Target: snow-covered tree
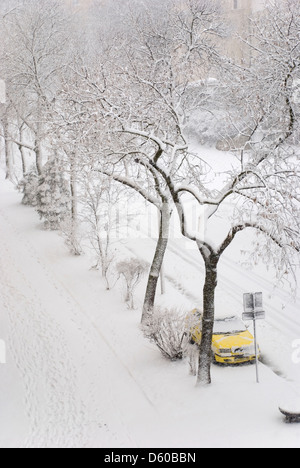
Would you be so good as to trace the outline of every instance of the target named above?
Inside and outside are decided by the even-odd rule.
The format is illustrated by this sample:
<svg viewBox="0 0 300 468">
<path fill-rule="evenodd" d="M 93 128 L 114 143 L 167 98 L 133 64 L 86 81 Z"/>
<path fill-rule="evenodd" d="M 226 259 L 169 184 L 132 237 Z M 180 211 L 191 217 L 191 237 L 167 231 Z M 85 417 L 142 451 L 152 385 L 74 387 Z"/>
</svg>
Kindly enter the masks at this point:
<svg viewBox="0 0 300 468">
<path fill-rule="evenodd" d="M 88 238 L 96 255 L 96 263 L 93 267 L 95 270 L 101 268 L 102 276 L 106 282 L 107 290 L 111 289 L 110 275 L 113 264 L 116 259 L 116 250 L 117 232 L 120 228 L 119 211 L 118 211 L 124 190 L 108 178 L 91 171 L 92 172 L 86 174 L 84 187 L 83 206 L 83 219 L 88 228 Z"/>
<path fill-rule="evenodd" d="M 177 159 L 170 168 L 171 172 L 175 170 L 180 154 L 187 146 L 184 130 L 186 126 L 189 112 L 186 96 L 186 90 L 191 81 L 207 74 L 207 69 L 218 61 L 217 40 L 225 34 L 218 5 L 213 2 L 188 0 L 185 4 L 172 4 L 172 9 L 162 4 L 160 16 L 153 10 L 144 6 L 143 15 L 131 15 L 127 33 L 122 39 L 122 48 L 114 46 L 109 50 L 108 59 L 94 79 L 86 72 L 86 80 L 91 90 L 90 95 L 98 104 L 98 114 L 102 115 L 107 124 L 104 130 L 110 137 L 104 146 L 99 170 L 142 195 L 147 201 L 157 207 L 161 219 L 158 241 L 149 277 L 143 310 L 143 323 L 154 307 L 155 294 L 163 260 L 168 241 L 171 215 L 174 208 L 174 201 L 167 184 L 155 168 L 141 155 L 153 153 L 153 160 L 158 161 L 166 150 L 170 157 Z"/>
<path fill-rule="evenodd" d="M 67 181 L 64 175 L 64 170 L 58 159 L 54 158 L 48 161 L 44 167 L 43 172 L 39 179 L 36 198 L 37 202 L 36 209 L 41 218 L 45 220 L 45 227 L 48 229 L 55 230 L 59 229 L 61 223 L 70 217 L 71 211 L 71 200 L 68 182 Z"/>
<path fill-rule="evenodd" d="M 298 3 L 291 0 L 289 9 L 275 4 L 266 14 L 268 27 L 261 30 L 261 21 L 253 22 L 255 41 L 248 41 L 256 57 L 249 69 L 239 67 L 219 59 L 215 38 L 223 33 L 215 2 L 189 1 L 177 11 L 173 10 L 164 16 L 165 24 L 147 19 L 137 21 L 133 29 L 139 38 L 128 45 L 126 67 L 122 61 L 118 61 L 117 81 L 104 89 L 102 103 L 107 112 L 106 116 L 114 121 L 111 128 L 123 143 L 123 151 L 111 151 L 115 156 L 113 168 L 117 180 L 124 182 L 123 172 L 135 190 L 143 194 L 144 189 L 136 182 L 138 171 L 142 169 L 144 181 L 154 180 L 156 185 L 177 208 L 182 234 L 196 244 L 205 267 L 205 278 L 203 290 L 203 329 L 197 381 L 201 384 L 210 384 L 211 346 L 215 312 L 215 296 L 218 279 L 218 266 L 223 254 L 240 232 L 253 229 L 258 235 L 257 247 L 267 263 L 273 262 L 279 274 L 292 270 L 300 250 L 299 237 L 299 189 L 298 153 L 292 139 L 296 128 L 297 116 L 291 97 L 291 73 L 297 75 L 299 51 L 298 30 Z M 234 143 L 223 156 L 223 181 L 216 190 L 208 181 L 215 176 L 208 157 L 192 150 L 188 138 L 188 118 L 190 110 L 186 94 L 188 85 L 195 77 L 195 66 L 205 74 L 212 64 L 223 65 L 226 72 L 222 77 L 221 96 L 228 94 L 232 98 L 228 111 L 224 113 L 224 136 L 228 120 L 235 133 L 230 140 Z M 201 231 L 193 230 L 188 221 L 188 211 L 191 199 L 202 208 Z M 293 72 L 288 64 L 293 56 Z M 274 83 L 269 77 L 271 70 L 274 75 Z M 230 111 L 236 105 L 235 117 Z M 274 26 L 271 20 L 277 18 Z M 218 72 L 221 77 L 221 67 Z"/>
<path fill-rule="evenodd" d="M 23 193 L 23 197 L 22 202 L 25 205 L 36 207 L 37 203 L 37 190 L 39 182 L 39 178 L 35 167 L 31 168 L 28 172 L 26 172 L 18 187 L 21 192 Z"/>
<path fill-rule="evenodd" d="M 118 166 L 118 168 L 114 167 L 108 170 L 107 166 L 97 170 L 118 182 L 124 186 L 137 192 L 150 204 L 156 207 L 158 211 L 159 221 L 158 237 L 154 254 L 149 273 L 145 295 L 143 306 L 142 323 L 146 322 L 151 314 L 154 306 L 158 282 L 161 272 L 164 258 L 167 248 L 169 238 L 171 218 L 173 211 L 173 204 L 170 196 L 160 182 L 154 171 L 146 171 L 142 164 L 132 172 L 129 168 L 128 161 Z M 129 177 L 122 174 L 131 172 Z M 125 149 L 124 155 L 129 155 Z"/>
<path fill-rule="evenodd" d="M 24 2 L 20 0 L 15 2 L 14 7 L 8 4 L 2 19 L 2 37 L 3 45 L 1 53 L 0 74 L 6 83 L 8 116 L 9 124 L 18 125 L 20 129 L 25 126 L 31 136 L 27 142 L 19 138 L 15 131 L 8 134 L 9 139 L 17 143 L 20 148 L 27 147 L 35 154 L 37 172 L 41 176 L 43 165 L 47 159 L 46 149 L 48 145 L 49 131 L 48 122 L 51 118 L 53 107 L 59 88 L 59 77 L 61 70 L 67 66 L 68 34 L 67 21 L 60 3 L 53 0 L 43 1 L 28 0 Z"/>
<path fill-rule="evenodd" d="M 148 264 L 145 262 L 136 258 L 132 258 L 127 260 L 122 261 L 117 264 L 117 270 L 119 274 L 124 280 L 126 287 L 126 292 L 125 301 L 130 309 L 134 309 L 134 293 L 141 280 L 145 274 L 148 268 Z"/>
<path fill-rule="evenodd" d="M 159 184 L 155 174 L 151 174 L 141 165 L 137 164 L 134 172 L 128 163 L 128 155 L 137 154 L 136 150 L 126 138 L 115 131 L 115 124 L 111 119 L 111 106 L 113 103 L 108 101 L 104 104 L 106 90 L 111 84 L 118 85 L 116 73 L 119 73 L 114 64 L 117 60 L 115 54 L 120 54 L 121 52 L 117 39 L 109 44 L 101 43 L 95 51 L 92 46 L 89 54 L 81 53 L 79 57 L 75 58 L 72 66 L 73 76 L 65 81 L 62 93 L 63 99 L 61 109 L 56 110 L 59 116 L 56 135 L 59 134 L 67 159 L 71 147 L 76 147 L 77 159 L 77 184 L 85 190 L 87 181 L 80 181 L 84 164 L 91 171 L 98 172 L 100 183 L 105 174 L 109 179 L 113 179 L 125 187 L 135 190 L 149 203 L 156 207 L 161 219 L 158 241 L 148 281 L 143 310 L 143 321 L 153 307 L 157 284 L 159 277 L 164 253 L 166 249 L 168 240 L 171 215 L 173 210 L 171 197 Z M 107 111 L 110 115 L 107 119 Z M 82 42 L 81 48 L 85 46 Z M 118 91 L 114 87 L 114 92 Z"/>
</svg>

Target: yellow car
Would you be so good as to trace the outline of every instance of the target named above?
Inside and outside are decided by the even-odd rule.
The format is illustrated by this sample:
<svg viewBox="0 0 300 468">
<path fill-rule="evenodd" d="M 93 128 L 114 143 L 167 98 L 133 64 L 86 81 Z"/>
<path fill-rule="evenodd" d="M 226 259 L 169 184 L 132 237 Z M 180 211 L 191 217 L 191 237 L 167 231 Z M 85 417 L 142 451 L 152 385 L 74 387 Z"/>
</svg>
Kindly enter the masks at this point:
<svg viewBox="0 0 300 468">
<path fill-rule="evenodd" d="M 247 329 L 243 321 L 238 316 L 233 316 L 215 320 L 212 342 L 212 350 L 215 362 L 225 364 L 239 364 L 256 361 L 255 352 L 254 337 Z M 191 321 L 190 332 L 191 340 L 195 343 L 200 344 L 202 336 L 202 314 L 196 308 L 189 319 Z"/>
</svg>

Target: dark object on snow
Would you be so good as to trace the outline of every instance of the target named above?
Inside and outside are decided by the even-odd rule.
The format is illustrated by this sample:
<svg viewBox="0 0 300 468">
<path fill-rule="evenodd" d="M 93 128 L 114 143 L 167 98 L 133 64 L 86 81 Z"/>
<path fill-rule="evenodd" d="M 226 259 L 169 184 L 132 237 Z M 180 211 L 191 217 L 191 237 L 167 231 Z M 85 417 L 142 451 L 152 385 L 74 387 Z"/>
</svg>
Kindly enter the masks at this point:
<svg viewBox="0 0 300 468">
<path fill-rule="evenodd" d="M 283 409 L 279 407 L 279 411 L 286 417 L 286 422 L 289 423 L 300 423 L 300 413 L 294 412 L 294 413 Z"/>
</svg>

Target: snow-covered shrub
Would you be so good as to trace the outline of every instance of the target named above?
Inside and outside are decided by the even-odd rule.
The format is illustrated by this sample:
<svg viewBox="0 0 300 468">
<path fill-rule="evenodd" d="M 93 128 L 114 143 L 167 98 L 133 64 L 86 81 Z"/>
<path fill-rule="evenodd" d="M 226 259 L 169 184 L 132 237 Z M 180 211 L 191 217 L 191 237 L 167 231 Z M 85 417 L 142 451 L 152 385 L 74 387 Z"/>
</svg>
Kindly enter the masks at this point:
<svg viewBox="0 0 300 468">
<path fill-rule="evenodd" d="M 81 231 L 79 223 L 73 220 L 71 216 L 67 216 L 64 220 L 60 222 L 60 230 L 62 235 L 65 240 L 65 243 L 69 249 L 69 250 L 72 255 L 79 256 L 81 255 L 83 251 L 81 245 L 82 240 L 84 235 Z"/>
<path fill-rule="evenodd" d="M 96 256 L 96 264 L 91 268 L 96 270 L 101 269 L 102 276 L 106 283 L 107 291 L 112 288 L 112 280 L 116 273 L 113 268 L 116 259 L 117 245 L 119 241 L 118 231 L 120 227 L 119 210 L 118 206 L 124 197 L 124 187 L 113 182 L 109 177 L 91 174 L 87 174 L 84 180 L 83 213 L 83 217 L 84 221 L 87 226 L 87 235 L 91 246 Z"/>
<path fill-rule="evenodd" d="M 144 261 L 134 258 L 132 258 L 118 263 L 116 267 L 118 273 L 120 277 L 123 277 L 126 287 L 126 292 L 125 301 L 130 309 L 134 309 L 134 292 L 136 288 L 145 274 L 148 269 L 148 263 Z"/>
<path fill-rule="evenodd" d="M 21 181 L 18 186 L 18 188 L 23 194 L 22 204 L 35 207 L 37 206 L 37 191 L 39 180 L 37 173 L 35 169 L 31 169 L 30 171 L 25 174 L 23 179 Z"/>
<path fill-rule="evenodd" d="M 183 347 L 184 355 L 188 358 L 190 370 L 190 375 L 196 376 L 197 372 L 197 364 L 199 357 L 199 343 L 195 343 L 192 337 L 193 333 L 194 333 L 202 329 L 202 323 L 203 313 L 201 310 L 197 309 L 188 314 L 185 319 L 185 335 L 183 341 Z"/>
<path fill-rule="evenodd" d="M 173 361 L 182 359 L 185 351 L 186 344 L 186 318 L 180 311 L 174 308 L 170 309 L 164 309 L 156 307 L 146 323 L 143 327 L 143 331 L 146 338 L 147 338 L 157 346 L 165 358 Z"/>
<path fill-rule="evenodd" d="M 64 177 L 64 173 L 63 169 L 56 159 L 52 159 L 45 165 L 42 176 L 40 176 L 37 191 L 37 210 L 42 220 L 45 219 L 45 228 L 52 230 L 56 230 L 59 229 L 61 222 L 70 216 L 71 206 L 71 198 L 68 184 Z"/>
</svg>

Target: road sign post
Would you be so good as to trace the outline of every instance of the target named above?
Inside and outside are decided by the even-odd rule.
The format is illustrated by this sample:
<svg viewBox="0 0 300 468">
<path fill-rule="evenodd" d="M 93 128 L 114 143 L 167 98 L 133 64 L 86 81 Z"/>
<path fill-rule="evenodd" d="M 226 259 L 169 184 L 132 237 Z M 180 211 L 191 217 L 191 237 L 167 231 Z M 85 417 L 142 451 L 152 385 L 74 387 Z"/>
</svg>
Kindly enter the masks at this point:
<svg viewBox="0 0 300 468">
<path fill-rule="evenodd" d="M 259 384 L 258 360 L 258 351 L 257 336 L 256 321 L 258 320 L 265 319 L 265 312 L 263 309 L 263 297 L 262 293 L 245 293 L 244 296 L 244 308 L 243 319 L 244 321 L 251 320 L 253 321 L 254 335 L 255 348 L 256 368 L 256 380 Z"/>
<path fill-rule="evenodd" d="M 256 320 L 255 316 L 253 320 L 254 334 L 255 351 L 256 365 L 256 379 L 257 383 L 259 383 L 259 379 L 258 364 L 258 350 L 257 339 L 256 324 Z"/>
</svg>

